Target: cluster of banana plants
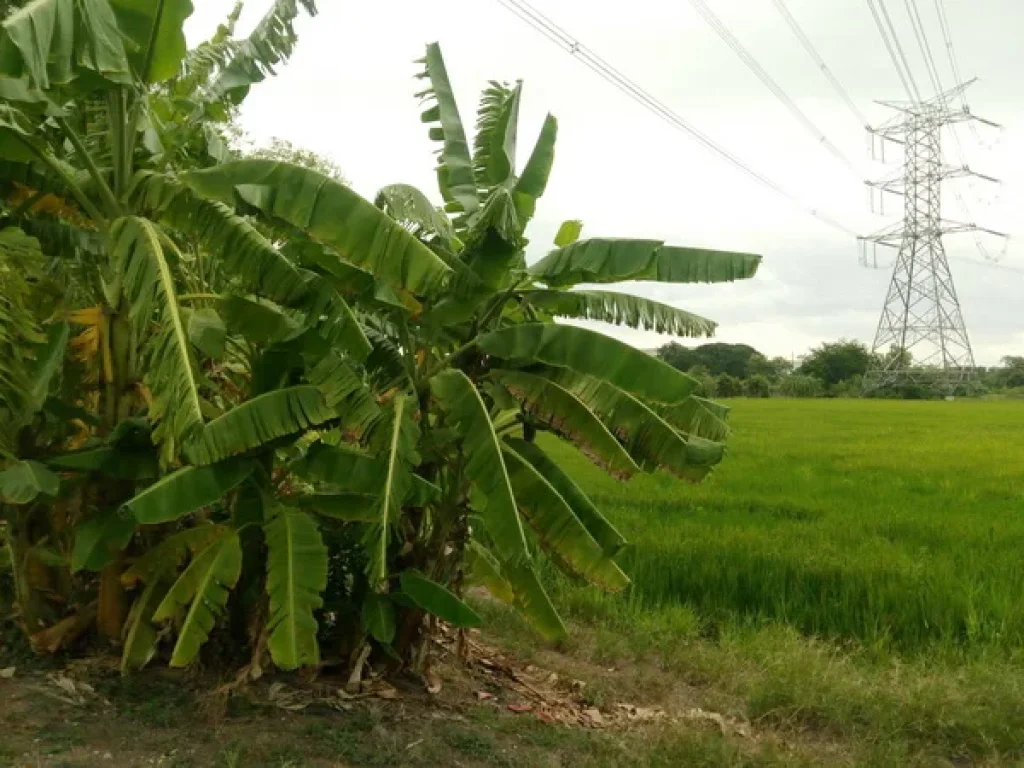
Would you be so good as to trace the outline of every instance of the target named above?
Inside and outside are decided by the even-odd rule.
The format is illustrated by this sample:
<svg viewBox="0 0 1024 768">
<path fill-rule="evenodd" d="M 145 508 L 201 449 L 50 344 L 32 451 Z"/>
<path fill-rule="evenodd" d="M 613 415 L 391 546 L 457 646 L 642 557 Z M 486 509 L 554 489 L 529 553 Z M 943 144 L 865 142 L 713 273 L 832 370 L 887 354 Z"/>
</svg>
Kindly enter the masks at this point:
<svg viewBox="0 0 1024 768">
<path fill-rule="evenodd" d="M 17 617 L 39 652 L 117 645 L 127 672 L 159 656 L 175 667 L 195 662 L 207 641 L 287 670 L 320 663 L 322 654 L 364 660 L 370 652 L 404 665 L 420 658 L 436 620 L 467 628 L 480 620 L 462 596 L 472 582 L 519 609 L 543 636 L 565 632 L 538 573 L 540 559 L 610 591 L 629 584 L 615 558 L 627 542 L 536 438 L 541 431 L 568 442 L 617 478 L 661 469 L 696 482 L 723 459 L 726 409 L 694 395 L 697 382 L 638 349 L 560 318 L 601 321 L 677 335 L 708 335 L 713 322 L 645 298 L 577 286 L 633 281 L 718 282 L 752 277 L 759 256 L 665 245 L 655 240 L 580 239 L 579 222 L 565 222 L 549 255 L 528 266 L 526 232 L 552 168 L 558 123 L 549 115 L 521 170 L 516 165 L 521 85 L 491 84 L 483 95 L 471 146 L 438 47 L 430 44 L 422 61 L 424 121 L 439 146 L 437 172 L 442 208 L 407 184 L 385 187 L 372 202 L 317 171 L 285 163 L 235 157 L 224 129 L 248 91 L 292 53 L 297 15 L 317 12 L 311 0 L 278 0 L 247 39 L 234 38 L 237 9 L 211 40 L 187 51 L 181 26 L 192 10 L 189 0 L 36 0 L 3 20 L 0 50 L 0 512 L 12 566 Z"/>
</svg>

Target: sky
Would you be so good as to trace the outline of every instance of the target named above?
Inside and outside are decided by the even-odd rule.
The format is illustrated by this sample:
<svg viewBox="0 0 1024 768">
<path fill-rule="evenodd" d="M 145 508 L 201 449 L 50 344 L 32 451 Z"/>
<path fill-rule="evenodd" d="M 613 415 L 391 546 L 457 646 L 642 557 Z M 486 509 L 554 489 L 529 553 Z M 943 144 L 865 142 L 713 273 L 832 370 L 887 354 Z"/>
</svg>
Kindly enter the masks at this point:
<svg viewBox="0 0 1024 768">
<path fill-rule="evenodd" d="M 762 267 L 753 280 L 721 285 L 629 284 L 617 287 L 711 317 L 720 323 L 716 340 L 750 344 L 770 356 L 798 357 L 820 343 L 844 337 L 872 343 L 895 252 L 879 251 L 879 270 L 860 266 L 857 240 L 807 214 L 811 208 L 862 235 L 896 222 L 903 202 L 890 197 L 883 217 L 872 213 L 865 181 L 899 171 L 900 152 L 888 150 L 885 165 L 872 159 L 866 132 L 797 41 L 772 0 L 706 0 L 707 4 L 854 168 L 836 159 L 751 72 L 685 0 L 531 0 L 534 6 L 737 158 L 802 201 L 799 205 L 768 189 L 628 98 L 493 0 L 392 0 L 366 3 L 318 0 L 319 16 L 299 19 L 297 52 L 279 74 L 254 88 L 243 108 L 241 124 L 258 146 L 278 136 L 337 161 L 356 191 L 370 198 L 383 184 L 414 183 L 437 201 L 433 153 L 414 93 L 422 88 L 415 62 L 428 42 L 439 41 L 467 131 L 473 123 L 477 99 L 488 80 L 524 80 L 518 156 L 521 167 L 548 111 L 560 120 L 555 168 L 530 230 L 529 261 L 543 256 L 562 220 L 582 219 L 585 236 L 651 237 L 675 244 L 762 253 Z M 1012 235 L 1000 264 L 986 263 L 970 235 L 946 236 L 946 247 L 978 364 L 995 365 L 1003 355 L 1024 354 L 1024 237 L 1018 212 L 1024 208 L 1024 50 L 1018 45 L 1024 10 L 1021 0 L 944 0 L 961 73 L 980 80 L 967 91 L 973 113 L 1003 125 L 1003 130 L 959 131 L 968 166 L 1003 180 L 1001 185 L 956 182 L 975 222 Z M 787 6 L 863 114 L 875 125 L 889 119 L 894 112 L 875 102 L 906 99 L 865 0 L 785 0 Z M 929 78 L 903 2 L 886 2 L 920 88 L 929 92 Z M 209 36 L 233 5 L 232 0 L 198 0 L 186 30 L 192 45 Z M 932 0 L 917 2 L 945 88 L 954 83 Z M 654 348 L 673 338 L 605 325 L 602 329 L 642 348 Z M 248 0 L 237 32 L 244 35 L 270 5 L 266 0 Z M 945 215 L 964 222 L 950 185 L 943 199 Z M 1002 240 L 985 239 L 991 256 L 1004 252 Z"/>
</svg>

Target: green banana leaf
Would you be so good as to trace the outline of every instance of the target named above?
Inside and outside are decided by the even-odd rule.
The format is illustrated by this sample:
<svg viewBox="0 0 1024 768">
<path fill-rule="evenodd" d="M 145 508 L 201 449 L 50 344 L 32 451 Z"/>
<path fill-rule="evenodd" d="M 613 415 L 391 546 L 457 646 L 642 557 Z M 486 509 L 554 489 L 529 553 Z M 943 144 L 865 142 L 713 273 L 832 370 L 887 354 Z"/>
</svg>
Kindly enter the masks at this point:
<svg viewBox="0 0 1024 768">
<path fill-rule="evenodd" d="M 648 471 L 663 468 L 682 478 L 697 482 L 724 458 L 724 445 L 695 436 L 682 435 L 640 400 L 596 377 L 584 375 L 565 369 L 549 368 L 543 375 L 570 391 L 600 417 L 642 468 Z"/>
<path fill-rule="evenodd" d="M 510 89 L 501 84 L 492 82 L 482 93 L 474 142 L 473 165 L 477 188 L 485 191 L 507 182 L 515 173 L 515 160 L 519 111 L 522 87 L 520 82 Z"/>
<path fill-rule="evenodd" d="M 431 580 L 418 570 L 408 568 L 399 575 L 402 593 L 420 608 L 448 623 L 456 627 L 463 628 L 477 627 L 482 623 L 482 619 L 474 610 L 445 587 Z"/>
<path fill-rule="evenodd" d="M 437 173 L 440 191 L 450 210 L 461 211 L 471 214 L 480 206 L 469 147 L 440 48 L 437 43 L 427 44 L 425 57 L 417 62 L 423 64 L 424 70 L 418 76 L 429 80 L 430 86 L 417 95 L 424 99 L 435 102 L 421 115 L 422 122 L 430 124 L 429 135 L 432 140 L 442 142 Z"/>
<path fill-rule="evenodd" d="M 165 597 L 170 583 L 161 579 L 154 579 L 146 584 L 141 594 L 136 598 L 128 615 L 125 626 L 127 631 L 122 652 L 120 669 L 122 675 L 141 669 L 151 660 L 155 653 L 160 634 L 159 630 L 152 621 L 155 610 Z"/>
<path fill-rule="evenodd" d="M 31 460 L 15 462 L 0 472 L 0 501 L 11 504 L 28 504 L 41 495 L 55 497 L 59 492 L 60 478 L 41 463 Z"/>
<path fill-rule="evenodd" d="M 134 534 L 136 524 L 134 519 L 121 515 L 117 509 L 111 509 L 102 512 L 77 525 L 74 532 L 74 540 L 71 557 L 71 572 L 75 573 L 82 570 L 99 571 L 114 560 L 115 554 L 126 547 Z"/>
<path fill-rule="evenodd" d="M 615 339 L 584 328 L 546 323 L 526 323 L 511 326 L 482 335 L 476 339 L 477 346 L 488 355 L 512 361 L 536 362 L 569 369 L 598 378 L 639 397 L 665 404 L 680 403 L 698 386 L 694 379 L 654 357 Z"/>
<path fill-rule="evenodd" d="M 533 565 L 526 563 L 517 565 L 502 563 L 502 573 L 512 588 L 516 608 L 521 612 L 528 622 L 541 636 L 550 641 L 564 639 L 568 634 L 565 626 L 544 589 Z"/>
<path fill-rule="evenodd" d="M 727 422 L 729 407 L 698 396 L 691 396 L 680 404 L 666 407 L 660 407 L 655 409 L 664 420 L 682 432 L 714 441 L 722 441 L 731 433 Z"/>
<path fill-rule="evenodd" d="M 131 589 L 140 581 L 148 584 L 158 579 L 169 578 L 179 569 L 188 554 L 196 555 L 227 532 L 226 526 L 209 523 L 201 523 L 192 527 L 170 535 L 144 553 L 121 576 L 122 585 Z"/>
<path fill-rule="evenodd" d="M 315 520 L 303 511 L 281 506 L 277 508 L 263 528 L 268 549 L 267 564 L 267 591 L 270 601 L 269 634 L 268 647 L 274 664 L 280 669 L 289 670 L 318 664 L 320 659 L 314 611 L 323 606 L 322 593 L 327 586 L 328 555 Z"/>
<path fill-rule="evenodd" d="M 376 640 L 385 645 L 390 645 L 394 639 L 396 627 L 394 607 L 391 600 L 387 595 L 371 592 L 364 599 L 361 610 L 361 618 L 364 629 Z"/>
<path fill-rule="evenodd" d="M 505 442 L 523 458 L 528 461 L 562 498 L 600 546 L 606 557 L 615 557 L 627 544 L 626 538 L 602 514 L 570 476 L 536 444 L 515 438 L 506 437 Z"/>
<path fill-rule="evenodd" d="M 153 334 L 148 350 L 148 370 L 146 381 L 154 397 L 149 416 L 156 426 L 152 435 L 154 442 L 161 446 L 161 458 L 168 465 L 176 458 L 179 446 L 201 431 L 204 422 L 200 401 L 198 379 L 186 325 L 177 302 L 173 270 L 164 250 L 163 243 L 169 243 L 152 222 L 138 217 L 126 217 L 113 221 L 110 230 L 110 250 L 114 274 L 123 275 L 123 290 L 131 305 L 132 322 L 140 338 L 145 338 L 154 320 L 158 322 L 160 330 Z"/>
<path fill-rule="evenodd" d="M 519 508 L 537 535 L 542 547 L 577 575 L 589 582 L 612 591 L 619 591 L 629 585 L 629 580 L 611 558 L 607 557 L 601 547 L 562 497 L 535 467 L 520 456 L 507 441 L 503 447 L 506 465 Z"/>
<path fill-rule="evenodd" d="M 525 412 L 577 446 L 580 451 L 598 465 L 616 477 L 627 478 L 640 471 L 634 461 L 598 417 L 571 393 L 546 378 L 523 371 L 498 369 L 491 372 L 490 376 L 506 388 L 521 405 Z"/>
<path fill-rule="evenodd" d="M 753 254 L 671 246 L 657 240 L 611 239 L 590 239 L 576 242 L 553 251 L 530 268 L 530 275 L 551 287 L 565 287 L 583 283 L 611 283 L 632 280 L 691 283 L 700 282 L 711 283 L 750 278 L 755 274 L 762 257 Z"/>
<path fill-rule="evenodd" d="M 446 280 L 450 270 L 440 258 L 391 218 L 347 187 L 315 171 L 298 166 L 266 160 L 240 160 L 185 174 L 184 181 L 200 195 L 233 205 L 241 187 L 247 203 L 300 229 L 331 248 L 350 262 L 369 271 L 383 281 L 416 294 L 431 294 Z"/>
<path fill-rule="evenodd" d="M 171 79 L 177 75 L 187 49 L 183 27 L 185 20 L 193 13 L 192 0 L 110 0 L 121 32 L 132 44 L 127 55 L 134 70 L 143 82 L 151 84 Z"/>
<path fill-rule="evenodd" d="M 476 540 L 471 539 L 467 544 L 466 553 L 466 566 L 470 582 L 484 586 L 494 598 L 508 605 L 513 605 L 515 597 L 511 586 L 502 574 L 500 565 L 496 557 L 492 554 Z"/>
<path fill-rule="evenodd" d="M 270 7 L 245 40 L 234 46 L 232 59 L 225 65 L 210 89 L 210 98 L 225 99 L 238 104 L 252 85 L 262 82 L 268 74 L 273 74 L 274 67 L 288 61 L 298 40 L 293 26 L 301 5 L 309 16 L 315 16 L 317 12 L 314 0 L 273 0 Z"/>
<path fill-rule="evenodd" d="M 190 462 L 197 465 L 213 464 L 234 455 L 262 447 L 276 439 L 297 434 L 336 418 L 336 411 L 328 405 L 319 388 L 311 385 L 298 385 L 259 395 L 235 407 L 207 424 L 196 438 L 185 446 L 184 453 Z"/>
<path fill-rule="evenodd" d="M 342 493 L 319 493 L 293 497 L 292 501 L 301 508 L 309 510 L 326 517 L 347 522 L 353 522 L 372 523 L 378 519 L 378 495 L 373 493 L 340 492 Z"/>
<path fill-rule="evenodd" d="M 162 478 L 122 505 L 121 513 L 143 524 L 156 524 L 174 521 L 222 499 L 226 493 L 236 487 L 250 475 L 253 469 L 252 462 L 239 459 L 230 459 L 216 464 L 200 467 L 184 467 Z"/>
<path fill-rule="evenodd" d="M 178 630 L 178 636 L 170 662 L 171 667 L 185 667 L 193 661 L 223 612 L 230 592 L 236 584 L 241 573 L 242 551 L 237 531 L 229 529 L 195 556 L 190 564 L 174 583 L 153 614 L 152 621 L 161 622 L 174 618 L 187 608 Z"/>
<path fill-rule="evenodd" d="M 494 545 L 504 562 L 517 563 L 530 561 L 525 537 L 499 441 L 487 410 L 478 392 L 468 377 L 459 370 L 453 369 L 437 374 L 430 382 L 431 391 L 449 417 L 448 425 L 454 428 L 463 441 L 463 450 L 466 457 L 465 473 L 483 502 L 483 509 L 478 507 Z"/>
<path fill-rule="evenodd" d="M 538 290 L 524 292 L 524 298 L 531 304 L 557 317 L 594 320 L 677 336 L 697 337 L 713 335 L 717 326 L 713 321 L 660 302 L 627 294 L 603 291 L 571 291 Z"/>
<path fill-rule="evenodd" d="M 400 518 L 402 504 L 411 491 L 413 474 L 412 469 L 421 461 L 416 449 L 421 432 L 412 417 L 413 401 L 405 395 L 399 393 L 393 400 L 387 432 L 387 442 L 381 459 L 384 470 L 380 486 L 376 518 L 367 531 L 365 539 L 368 550 L 367 572 L 372 586 L 377 590 L 385 584 L 388 576 L 388 550 L 391 529 Z"/>
<path fill-rule="evenodd" d="M 35 0 L 15 11 L 3 21 L 0 37 L 0 75 L 18 79 L 26 74 L 33 85 L 44 91 L 54 86 L 66 86 L 82 74 L 101 77 L 108 81 L 127 85 L 132 82 L 131 68 L 122 43 L 122 33 L 108 0 L 91 0 L 87 3 L 73 0 Z"/>
<path fill-rule="evenodd" d="M 516 183 L 514 190 L 516 205 L 520 218 L 524 224 L 535 214 L 536 203 L 545 192 L 553 164 L 558 125 L 555 117 L 548 113 L 543 124 L 540 135 L 523 170 L 522 174 Z"/>
</svg>

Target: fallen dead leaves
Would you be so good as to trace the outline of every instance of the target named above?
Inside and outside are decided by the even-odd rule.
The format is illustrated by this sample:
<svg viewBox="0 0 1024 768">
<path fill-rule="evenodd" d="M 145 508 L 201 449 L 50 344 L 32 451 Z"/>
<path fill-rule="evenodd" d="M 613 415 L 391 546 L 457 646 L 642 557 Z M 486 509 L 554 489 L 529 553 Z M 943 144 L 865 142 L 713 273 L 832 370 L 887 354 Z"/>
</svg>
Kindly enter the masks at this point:
<svg viewBox="0 0 1024 768">
<path fill-rule="evenodd" d="M 622 701 L 602 709 L 587 701 L 585 681 L 560 677 L 557 673 L 529 664 L 523 665 L 499 649 L 484 644 L 477 633 L 471 632 L 463 641 L 466 645 L 469 666 L 477 678 L 487 683 L 486 687 L 474 691 L 474 699 L 482 705 L 501 707 L 515 714 L 534 717 L 546 723 L 595 729 L 615 729 L 655 723 L 688 723 L 719 730 L 724 734 L 752 739 L 753 735 L 748 724 L 720 713 L 694 708 L 670 712 L 660 707 L 648 707 Z M 443 651 L 454 654 L 455 632 L 443 633 L 438 644 Z"/>
</svg>

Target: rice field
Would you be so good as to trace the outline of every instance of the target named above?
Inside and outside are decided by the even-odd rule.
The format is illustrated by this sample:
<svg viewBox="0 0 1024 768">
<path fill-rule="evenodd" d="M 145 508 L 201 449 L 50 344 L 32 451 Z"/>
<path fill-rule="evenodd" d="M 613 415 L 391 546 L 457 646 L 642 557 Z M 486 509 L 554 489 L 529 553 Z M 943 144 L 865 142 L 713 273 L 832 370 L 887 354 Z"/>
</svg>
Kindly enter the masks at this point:
<svg viewBox="0 0 1024 768">
<path fill-rule="evenodd" d="M 1024 648 L 1024 401 L 927 402 L 775 399 L 733 401 L 731 449 L 725 463 L 704 483 L 694 487 L 660 475 L 638 477 L 624 484 L 609 478 L 569 448 L 548 444 L 602 509 L 635 546 L 622 559 L 634 582 L 629 594 L 613 597 L 559 580 L 556 599 L 570 613 L 601 616 L 685 610 L 695 615 L 704 634 L 727 626 L 781 624 L 805 634 L 913 656 L 939 649 L 970 654 Z"/>
</svg>

